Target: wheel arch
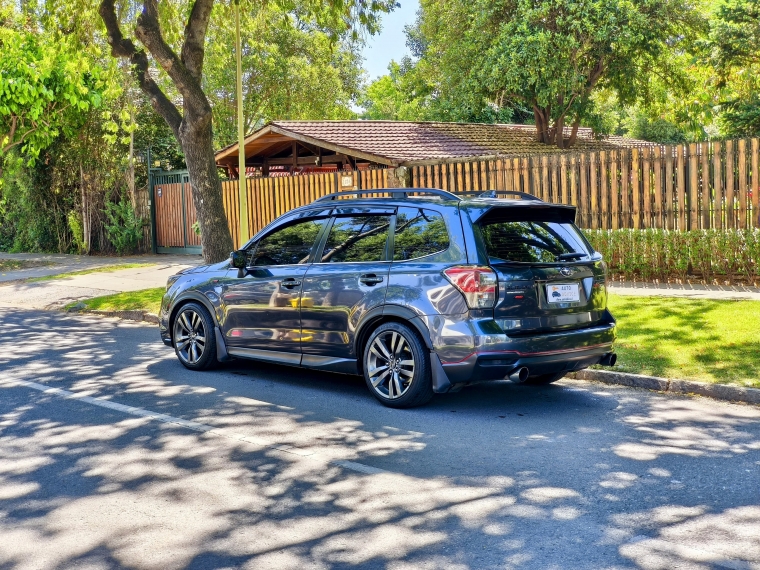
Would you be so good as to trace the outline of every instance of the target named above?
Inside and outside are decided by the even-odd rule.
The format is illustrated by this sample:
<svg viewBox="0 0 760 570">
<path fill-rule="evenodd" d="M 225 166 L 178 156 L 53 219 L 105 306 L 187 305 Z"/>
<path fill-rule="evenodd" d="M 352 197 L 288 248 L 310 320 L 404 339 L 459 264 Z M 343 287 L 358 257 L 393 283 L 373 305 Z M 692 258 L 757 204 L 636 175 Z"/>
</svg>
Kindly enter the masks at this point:
<svg viewBox="0 0 760 570">
<path fill-rule="evenodd" d="M 357 356 L 357 366 L 359 374 L 363 374 L 363 363 L 364 347 L 370 335 L 378 326 L 390 322 L 397 322 L 401 324 L 411 325 L 412 329 L 418 332 L 428 350 L 432 351 L 432 344 L 429 332 L 423 321 L 411 309 L 396 305 L 387 305 L 369 311 L 360 323 L 355 336 L 354 345 L 354 352 Z"/>
<path fill-rule="evenodd" d="M 205 307 L 210 314 L 215 327 L 219 327 L 219 323 L 217 317 L 215 309 L 209 300 L 199 292 L 192 291 L 181 294 L 174 302 L 169 317 L 169 334 L 173 341 L 173 332 L 174 322 L 178 312 L 184 306 L 192 302 L 196 302 Z"/>
</svg>

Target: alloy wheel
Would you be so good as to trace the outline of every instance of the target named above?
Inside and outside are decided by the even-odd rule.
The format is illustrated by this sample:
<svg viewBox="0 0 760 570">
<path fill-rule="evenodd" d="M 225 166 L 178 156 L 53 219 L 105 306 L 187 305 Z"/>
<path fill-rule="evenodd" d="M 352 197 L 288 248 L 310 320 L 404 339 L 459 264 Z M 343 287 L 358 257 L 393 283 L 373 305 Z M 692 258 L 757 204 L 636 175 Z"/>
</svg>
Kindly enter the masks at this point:
<svg viewBox="0 0 760 570">
<path fill-rule="evenodd" d="M 206 332 L 202 316 L 192 308 L 188 308 L 181 312 L 176 318 L 174 328 L 174 340 L 178 356 L 185 362 L 192 365 L 197 364 L 202 357 L 206 347 Z"/>
<path fill-rule="evenodd" d="M 367 358 L 367 368 L 369 379 L 374 390 L 384 398 L 393 399 L 401 397 L 408 391 L 414 377 L 415 365 L 414 357 L 409 343 L 403 335 L 395 331 L 384 331 L 375 337 L 370 346 Z"/>
</svg>

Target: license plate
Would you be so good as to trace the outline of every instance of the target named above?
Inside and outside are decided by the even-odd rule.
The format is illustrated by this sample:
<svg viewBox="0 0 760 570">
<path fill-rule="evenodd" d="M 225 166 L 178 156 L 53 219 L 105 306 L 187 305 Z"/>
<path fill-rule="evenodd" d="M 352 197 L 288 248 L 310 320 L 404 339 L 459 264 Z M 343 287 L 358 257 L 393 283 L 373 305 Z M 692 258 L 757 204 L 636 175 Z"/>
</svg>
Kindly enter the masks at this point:
<svg viewBox="0 0 760 570">
<path fill-rule="evenodd" d="M 546 286 L 547 300 L 551 303 L 556 303 L 579 302 L 579 288 L 578 284 L 552 284 Z"/>
</svg>

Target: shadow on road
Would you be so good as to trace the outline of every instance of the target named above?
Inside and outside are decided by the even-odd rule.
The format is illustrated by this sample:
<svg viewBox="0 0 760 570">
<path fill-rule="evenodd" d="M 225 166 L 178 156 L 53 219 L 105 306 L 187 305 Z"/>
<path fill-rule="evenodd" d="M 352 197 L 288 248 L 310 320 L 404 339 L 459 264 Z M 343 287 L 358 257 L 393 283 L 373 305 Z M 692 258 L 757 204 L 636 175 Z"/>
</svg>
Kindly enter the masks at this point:
<svg viewBox="0 0 760 570">
<path fill-rule="evenodd" d="M 158 340 L 155 328 L 109 320 L 36 312 L 0 312 L 4 332 L 0 345 L 0 567 L 47 569 L 70 567 L 105 568 L 433 568 L 751 568 L 760 563 L 760 409 L 573 382 L 537 388 L 497 382 L 438 397 L 425 409 L 385 410 L 368 394 L 362 379 L 254 363 L 232 363 L 212 373 L 188 373 Z M 187 419 L 215 428 L 213 432 L 196 431 L 13 385 L 13 379 L 31 381 Z M 369 475 L 341 467 L 333 461 L 352 461 L 372 468 Z"/>
</svg>

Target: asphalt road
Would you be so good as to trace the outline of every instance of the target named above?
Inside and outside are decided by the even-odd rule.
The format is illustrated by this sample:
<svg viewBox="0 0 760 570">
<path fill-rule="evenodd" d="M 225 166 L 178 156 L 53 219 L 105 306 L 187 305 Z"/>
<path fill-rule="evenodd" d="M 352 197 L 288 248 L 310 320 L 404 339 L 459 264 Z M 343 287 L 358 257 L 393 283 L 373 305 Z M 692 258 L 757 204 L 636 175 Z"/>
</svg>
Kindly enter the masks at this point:
<svg viewBox="0 0 760 570">
<path fill-rule="evenodd" d="M 384 409 L 369 395 L 361 379 L 240 361 L 210 373 L 189 373 L 159 341 L 155 327 L 100 318 L 0 308 L 0 568 L 29 569 L 78 568 L 248 568 L 255 569 L 354 568 L 535 568 L 760 569 L 760 408 L 571 381 L 539 389 L 495 382 L 437 398 L 425 408 L 404 411 Z"/>
</svg>

